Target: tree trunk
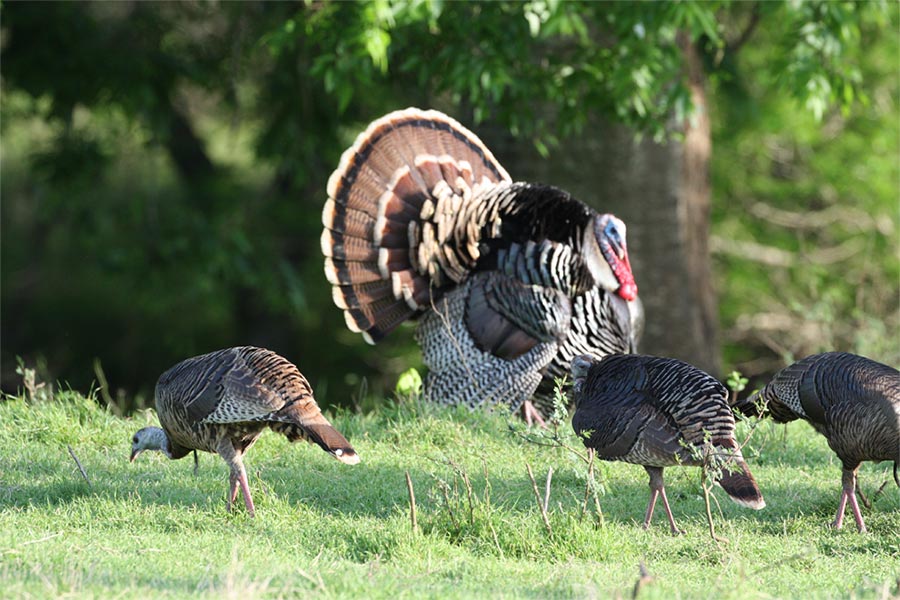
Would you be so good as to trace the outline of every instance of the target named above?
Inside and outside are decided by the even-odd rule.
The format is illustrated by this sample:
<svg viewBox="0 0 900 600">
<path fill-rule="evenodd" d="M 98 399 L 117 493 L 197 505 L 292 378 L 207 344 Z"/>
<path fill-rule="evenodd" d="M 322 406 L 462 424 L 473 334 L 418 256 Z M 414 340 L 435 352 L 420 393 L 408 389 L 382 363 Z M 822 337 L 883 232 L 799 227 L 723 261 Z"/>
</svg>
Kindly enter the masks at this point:
<svg viewBox="0 0 900 600">
<path fill-rule="evenodd" d="M 477 128 L 514 180 L 548 183 L 561 187 L 600 211 L 614 213 L 625 221 L 630 259 L 646 313 L 646 328 L 638 350 L 643 353 L 680 358 L 716 375 L 720 374 L 717 304 L 712 282 L 710 257 L 708 248 L 710 200 L 709 169 L 711 141 L 703 80 L 698 58 L 692 47 L 688 47 L 686 54 L 693 98 L 698 110 L 692 123 L 672 124 L 670 130 L 684 132 L 684 140 L 658 144 L 649 139 L 636 140 L 633 132 L 619 125 L 591 122 L 577 138 L 565 140 L 545 160 L 528 143 L 513 139 L 496 130 Z"/>
<path fill-rule="evenodd" d="M 206 152 L 203 142 L 196 134 L 187 115 L 182 112 L 174 103 L 169 103 L 168 128 L 164 140 L 165 146 L 175 167 L 183 181 L 189 185 L 194 185 L 205 182 L 207 178 L 214 174 L 214 167 Z M 161 102 L 166 102 L 166 98 L 161 98 Z"/>
</svg>

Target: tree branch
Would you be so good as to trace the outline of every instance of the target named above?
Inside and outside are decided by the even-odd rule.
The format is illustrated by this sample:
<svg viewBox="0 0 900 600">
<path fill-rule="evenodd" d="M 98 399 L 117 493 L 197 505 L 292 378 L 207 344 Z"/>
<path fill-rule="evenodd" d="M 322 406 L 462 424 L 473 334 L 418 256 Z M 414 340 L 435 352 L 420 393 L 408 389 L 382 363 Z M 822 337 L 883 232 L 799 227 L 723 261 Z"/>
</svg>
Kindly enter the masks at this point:
<svg viewBox="0 0 900 600">
<path fill-rule="evenodd" d="M 737 39 L 726 45 L 727 51 L 732 54 L 737 53 L 744 44 L 749 40 L 759 23 L 761 15 L 759 2 L 753 4 L 754 5 L 747 24 Z"/>
</svg>

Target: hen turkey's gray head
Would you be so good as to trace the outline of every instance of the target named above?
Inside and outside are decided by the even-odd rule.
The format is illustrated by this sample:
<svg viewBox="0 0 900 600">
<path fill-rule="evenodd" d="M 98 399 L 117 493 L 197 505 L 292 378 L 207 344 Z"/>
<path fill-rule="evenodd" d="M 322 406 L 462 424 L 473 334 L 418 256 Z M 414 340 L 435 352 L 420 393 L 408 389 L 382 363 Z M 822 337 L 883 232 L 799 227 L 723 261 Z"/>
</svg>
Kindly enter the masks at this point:
<svg viewBox="0 0 900 600">
<path fill-rule="evenodd" d="M 588 265 L 597 282 L 607 290 L 614 291 L 627 302 L 637 298 L 637 287 L 633 276 L 627 251 L 626 228 L 624 222 L 611 214 L 598 214 L 593 219 L 593 225 L 585 231 L 585 244 Z"/>
<path fill-rule="evenodd" d="M 596 363 L 596 359 L 589 355 L 582 355 L 574 357 L 570 364 L 570 369 L 573 380 L 573 392 L 576 403 L 581 392 L 587 376 L 592 366 Z"/>
<path fill-rule="evenodd" d="M 161 451 L 168 454 L 168 442 L 164 431 L 158 427 L 146 427 L 137 431 L 132 438 L 132 444 L 129 462 L 133 462 L 140 453 L 146 450 L 152 450 Z"/>
</svg>

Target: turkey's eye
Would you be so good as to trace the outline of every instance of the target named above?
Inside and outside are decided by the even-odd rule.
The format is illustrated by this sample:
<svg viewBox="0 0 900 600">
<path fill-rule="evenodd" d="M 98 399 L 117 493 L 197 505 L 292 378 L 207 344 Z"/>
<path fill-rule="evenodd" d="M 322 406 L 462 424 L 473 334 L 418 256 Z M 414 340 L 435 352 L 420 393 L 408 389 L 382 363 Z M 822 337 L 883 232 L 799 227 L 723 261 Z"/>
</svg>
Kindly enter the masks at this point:
<svg viewBox="0 0 900 600">
<path fill-rule="evenodd" d="M 132 442 L 135 444 L 139 443 L 138 442 L 138 437 L 136 436 L 134 436 Z"/>
<path fill-rule="evenodd" d="M 615 245 L 620 246 L 622 245 L 622 238 L 619 230 L 614 222 L 610 221 L 606 226 L 604 232 L 605 234 Z"/>
</svg>

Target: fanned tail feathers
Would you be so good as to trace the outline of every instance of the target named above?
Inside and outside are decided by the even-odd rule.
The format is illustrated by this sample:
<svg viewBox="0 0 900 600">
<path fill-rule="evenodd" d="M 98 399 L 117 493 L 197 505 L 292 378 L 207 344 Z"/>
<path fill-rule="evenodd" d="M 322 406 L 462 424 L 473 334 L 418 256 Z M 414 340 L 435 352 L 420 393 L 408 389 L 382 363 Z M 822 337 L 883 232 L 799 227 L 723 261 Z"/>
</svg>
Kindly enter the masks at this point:
<svg viewBox="0 0 900 600">
<path fill-rule="evenodd" d="M 334 303 L 345 312 L 345 319 L 350 330 L 362 333 L 368 342 L 374 343 L 417 312 L 429 306 L 434 295 L 439 295 L 443 286 L 457 282 L 436 264 L 434 254 L 454 251 L 435 244 L 435 233 L 430 223 L 422 227 L 422 220 L 442 211 L 450 215 L 459 210 L 459 204 L 481 186 L 509 180 L 509 176 L 479 139 L 456 121 L 438 112 L 411 108 L 391 113 L 373 122 L 343 155 L 339 166 L 328 181 L 328 199 L 322 212 L 323 230 L 320 246 L 325 257 L 325 275 L 332 285 Z M 454 263 L 444 255 L 441 260 Z"/>
</svg>

